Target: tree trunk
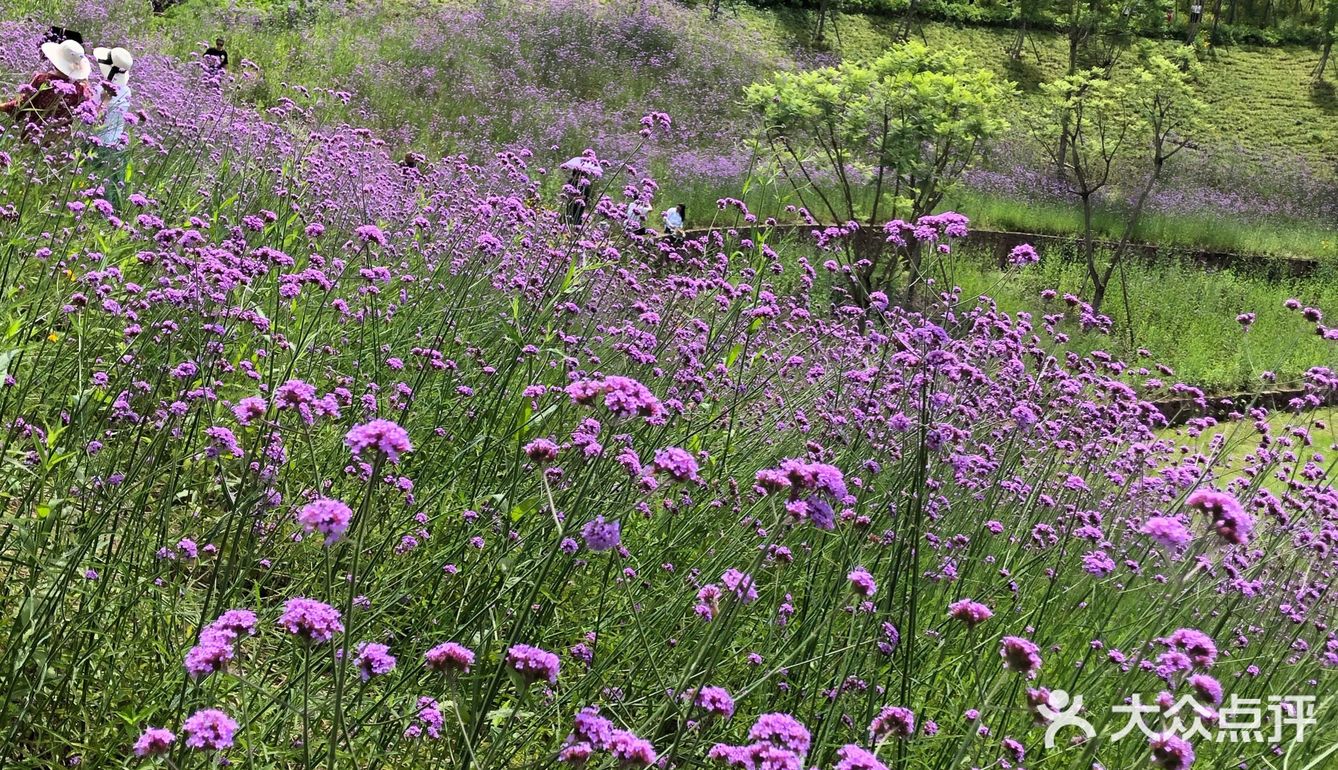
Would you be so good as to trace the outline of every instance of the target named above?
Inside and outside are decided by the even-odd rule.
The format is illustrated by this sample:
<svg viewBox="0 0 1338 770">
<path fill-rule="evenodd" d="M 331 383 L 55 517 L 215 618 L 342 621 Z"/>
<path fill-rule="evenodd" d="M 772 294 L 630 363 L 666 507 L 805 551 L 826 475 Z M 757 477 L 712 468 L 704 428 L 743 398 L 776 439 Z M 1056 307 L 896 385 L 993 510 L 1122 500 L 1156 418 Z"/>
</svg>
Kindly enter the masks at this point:
<svg viewBox="0 0 1338 770">
<path fill-rule="evenodd" d="M 830 8 L 831 0 L 822 0 L 819 6 L 817 26 L 815 36 L 815 42 L 822 43 L 824 40 L 826 19 Z"/>
<path fill-rule="evenodd" d="M 1060 125 L 1060 135 L 1056 157 L 1059 161 L 1056 170 L 1056 176 L 1059 181 L 1067 181 L 1066 166 L 1064 160 L 1068 156 L 1069 146 L 1069 126 L 1070 116 L 1066 110 L 1061 116 Z M 1079 43 L 1079 32 L 1076 27 L 1071 27 L 1069 34 L 1069 57 L 1067 75 L 1072 76 L 1077 70 Z"/>
<path fill-rule="evenodd" d="M 1019 21 L 1016 38 L 1009 53 L 1011 59 L 1016 60 L 1021 60 L 1026 38 L 1028 25 L 1026 17 L 1024 15 Z"/>
<path fill-rule="evenodd" d="M 1334 41 L 1333 35 L 1329 35 L 1326 39 L 1322 49 L 1320 58 L 1313 75 L 1315 81 L 1321 81 L 1324 76 L 1328 61 L 1330 57 Z"/>
<path fill-rule="evenodd" d="M 903 20 L 903 24 L 899 36 L 899 40 L 903 42 L 910 40 L 915 13 L 918 0 L 909 0 Z"/>
<path fill-rule="evenodd" d="M 906 300 L 906 307 L 911 310 L 916 309 L 917 291 L 921 277 L 922 248 L 920 242 L 913 237 L 908 239 L 906 260 L 907 266 L 907 282 L 905 294 Z"/>
<path fill-rule="evenodd" d="M 1126 223 L 1121 239 L 1112 255 L 1101 278 L 1098 282 L 1092 305 L 1095 312 L 1099 312 L 1108 286 L 1116 269 L 1120 266 L 1135 233 L 1147 200 L 1154 188 L 1164 168 L 1165 159 L 1162 153 L 1163 144 L 1159 139 L 1155 146 L 1156 157 L 1153 162 L 1153 167 L 1139 195 Z"/>
<path fill-rule="evenodd" d="M 1092 219 L 1092 202 L 1090 193 L 1081 195 L 1083 219 L 1083 253 L 1089 279 L 1093 282 L 1093 310 L 1099 310 L 1100 304 L 1104 298 L 1105 288 L 1101 272 L 1097 267 L 1095 256 L 1095 246 Z"/>
<path fill-rule="evenodd" d="M 1108 281 L 1098 279 L 1095 284 L 1091 306 L 1094 313 L 1099 313 L 1102 305 L 1104 301 L 1108 285 Z"/>
</svg>

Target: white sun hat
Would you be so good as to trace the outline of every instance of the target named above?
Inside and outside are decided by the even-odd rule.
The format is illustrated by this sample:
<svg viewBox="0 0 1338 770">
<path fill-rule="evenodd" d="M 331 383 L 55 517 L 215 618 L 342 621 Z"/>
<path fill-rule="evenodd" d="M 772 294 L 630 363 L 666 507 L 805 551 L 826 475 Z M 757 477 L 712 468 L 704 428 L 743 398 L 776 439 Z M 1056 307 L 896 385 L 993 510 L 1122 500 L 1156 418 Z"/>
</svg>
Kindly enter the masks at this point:
<svg viewBox="0 0 1338 770">
<path fill-rule="evenodd" d="M 577 171 L 592 178 L 602 178 L 603 170 L 599 163 L 595 158 L 583 155 L 574 157 L 560 165 L 561 169 L 572 171 Z"/>
<path fill-rule="evenodd" d="M 79 43 L 69 40 L 60 43 L 50 42 L 44 43 L 41 47 L 42 54 L 58 71 L 72 80 L 77 81 L 87 80 L 91 74 L 91 65 L 82 47 Z"/>
<path fill-rule="evenodd" d="M 125 84 L 134 61 L 130 52 L 124 48 L 120 47 L 113 48 L 97 47 L 93 53 L 103 77 L 119 85 Z"/>
</svg>

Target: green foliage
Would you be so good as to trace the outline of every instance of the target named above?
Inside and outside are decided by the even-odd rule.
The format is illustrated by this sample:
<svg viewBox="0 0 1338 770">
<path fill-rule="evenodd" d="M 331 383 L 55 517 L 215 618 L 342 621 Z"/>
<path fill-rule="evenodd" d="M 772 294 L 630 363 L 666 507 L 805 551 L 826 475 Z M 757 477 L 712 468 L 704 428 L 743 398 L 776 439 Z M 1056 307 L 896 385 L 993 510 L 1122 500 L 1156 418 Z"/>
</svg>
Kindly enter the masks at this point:
<svg viewBox="0 0 1338 770">
<path fill-rule="evenodd" d="M 1279 218 L 1261 222 L 1197 213 L 1146 212 L 1132 235 L 1136 243 L 1154 244 L 1167 249 L 1199 250 L 1282 257 L 1311 257 L 1326 261 L 1338 261 L 1338 232 L 1320 223 L 1302 222 Z M 945 199 L 944 208 L 969 213 L 973 228 L 1066 236 L 1079 231 L 1083 226 L 1081 212 L 1071 205 L 1019 200 L 960 187 Z M 1093 230 L 1101 239 L 1119 239 L 1126 224 L 1125 211 L 1100 205 L 1093 210 Z"/>
<path fill-rule="evenodd" d="M 913 42 L 896 46 L 868 64 L 854 62 L 797 72 L 780 72 L 767 81 L 748 87 L 745 101 L 760 116 L 765 136 L 782 168 L 791 164 L 806 184 L 813 187 L 835 221 L 866 219 L 872 224 L 878 221 L 883 190 L 891 188 L 891 213 L 915 216 L 934 210 L 946 189 L 972 161 L 981 144 L 1008 128 L 1001 107 L 1011 87 L 986 70 L 970 66 L 965 57 Z M 854 187 L 863 179 L 875 180 L 874 200 L 867 212 L 857 210 Z M 837 189 L 831 194 L 823 193 L 814 166 L 829 174 Z"/>
<path fill-rule="evenodd" d="M 1053 153 L 1053 161 L 1074 181 L 1073 194 L 1085 198 L 1097 192 L 1109 183 L 1117 162 L 1128 145 L 1132 144 L 1140 127 L 1140 116 L 1134 108 L 1129 84 L 1112 79 L 1100 69 L 1087 69 L 1042 85 L 1043 102 L 1028 117 L 1032 133 L 1040 145 Z"/>
<path fill-rule="evenodd" d="M 1321 34 L 1322 8 L 1312 3 L 1252 3 L 1224 0 L 1220 20 L 1213 18 L 1214 4 L 1205 3 L 1204 26 L 1216 29 L 1219 41 L 1269 45 L 1317 43 Z M 915 12 L 919 17 L 957 24 L 985 25 L 1002 28 L 1024 19 L 1035 29 L 1064 30 L 1072 20 L 1075 4 L 1045 0 L 915 0 Z M 1083 15 L 1099 14 L 1107 17 L 1132 34 L 1183 41 L 1188 21 L 1189 2 L 1182 0 L 1155 0 L 1141 3 L 1079 3 Z M 909 0 L 842 0 L 841 9 L 848 14 L 862 14 L 899 19 L 906 11 Z M 823 0 L 754 0 L 751 5 L 766 8 L 786 7 L 816 12 Z"/>
<path fill-rule="evenodd" d="M 771 157 L 806 209 L 840 223 L 864 221 L 872 228 L 886 215 L 912 220 L 934 211 L 947 191 L 977 155 L 982 144 L 1002 133 L 1009 126 L 1002 116 L 1004 99 L 1013 87 L 986 70 L 973 67 L 960 55 L 911 42 L 895 46 L 869 63 L 845 62 L 839 66 L 781 73 L 746 88 L 746 103 L 758 116 Z M 898 259 L 856 259 L 847 250 L 858 298 L 894 280 Z M 908 252 L 907 299 L 919 281 L 919 249 L 913 243 Z M 804 198 L 807 191 L 818 197 L 823 207 L 817 210 Z M 867 188 L 873 188 L 867 210 L 862 206 Z"/>
</svg>

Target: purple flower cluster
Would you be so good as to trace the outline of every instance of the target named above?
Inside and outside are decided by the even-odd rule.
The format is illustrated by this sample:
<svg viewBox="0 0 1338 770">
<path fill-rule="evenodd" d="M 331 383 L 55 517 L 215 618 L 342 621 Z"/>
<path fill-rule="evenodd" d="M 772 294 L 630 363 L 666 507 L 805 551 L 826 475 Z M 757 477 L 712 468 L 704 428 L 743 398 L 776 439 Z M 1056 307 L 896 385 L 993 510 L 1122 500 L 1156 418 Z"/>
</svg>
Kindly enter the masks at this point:
<svg viewBox="0 0 1338 770">
<path fill-rule="evenodd" d="M 590 405 L 602 396 L 604 406 L 615 415 L 626 417 L 640 416 L 650 421 L 657 421 L 664 416 L 664 408 L 659 399 L 641 382 L 625 376 L 609 376 L 595 380 L 577 380 L 566 387 L 566 392 L 573 402 L 584 405 Z"/>
<path fill-rule="evenodd" d="M 371 449 L 383 456 L 392 463 L 398 463 L 402 455 L 410 452 L 413 448 L 407 432 L 397 424 L 389 420 L 377 419 L 364 424 L 358 425 L 348 431 L 345 442 L 354 455 L 361 455 L 364 451 Z"/>
<path fill-rule="evenodd" d="M 688 481 L 701 482 L 698 461 L 688 451 L 675 447 L 669 447 L 656 451 L 652 464 L 653 468 L 658 472 L 664 473 L 676 481 L 684 482 Z"/>
<path fill-rule="evenodd" d="M 518 674 L 523 682 L 528 685 L 540 681 L 547 681 L 551 686 L 556 684 L 560 666 L 560 661 L 557 655 L 539 648 L 524 644 L 510 646 L 506 653 L 506 664 Z"/>
<path fill-rule="evenodd" d="M 694 705 L 711 715 L 727 719 L 733 716 L 735 708 L 735 703 L 729 692 L 724 687 L 710 686 L 705 686 L 698 691 L 694 700 Z"/>
<path fill-rule="evenodd" d="M 853 591 L 858 595 L 867 598 L 874 596 L 877 592 L 877 584 L 872 575 L 867 570 L 862 567 L 858 567 L 847 574 L 847 578 Z"/>
<path fill-rule="evenodd" d="M 878 713 L 871 722 L 868 729 L 870 740 L 876 743 L 884 741 L 890 738 L 909 738 L 915 733 L 915 715 L 910 709 L 897 706 L 886 706 Z"/>
<path fill-rule="evenodd" d="M 245 609 L 233 609 L 225 612 L 201 630 L 197 644 L 190 649 L 185 657 L 184 666 L 188 674 L 195 680 L 223 670 L 235 656 L 240 638 L 255 635 L 258 627 L 258 620 L 254 613 Z"/>
<path fill-rule="evenodd" d="M 387 674 L 394 670 L 397 662 L 395 657 L 391 654 L 387 645 L 379 643 L 361 643 L 358 647 L 354 663 L 358 670 L 361 680 L 366 683 L 373 677 Z"/>
<path fill-rule="evenodd" d="M 425 661 L 428 668 L 434 671 L 452 673 L 468 673 L 475 662 L 475 655 L 473 651 L 464 646 L 454 642 L 446 642 L 433 647 L 425 653 Z"/>
<path fill-rule="evenodd" d="M 278 621 L 278 625 L 289 633 L 311 643 L 329 643 L 335 635 L 344 632 L 340 611 L 331 606 L 315 600 L 303 597 L 294 597 L 285 603 L 283 612 Z"/>
<path fill-rule="evenodd" d="M 718 743 L 709 750 L 708 758 L 724 762 L 727 766 L 741 768 L 776 768 L 780 770 L 801 770 L 811 745 L 811 735 L 805 725 L 791 715 L 783 713 L 767 713 L 759 716 L 748 732 L 749 744 L 738 746 Z"/>
<path fill-rule="evenodd" d="M 1214 531 L 1230 544 L 1243 544 L 1249 541 L 1254 525 L 1254 518 L 1247 513 L 1237 500 L 1228 494 L 1209 489 L 1199 489 L 1190 494 L 1186 501 L 1186 506 L 1209 515 Z"/>
<path fill-rule="evenodd" d="M 586 707 L 575 715 L 572 730 L 558 754 L 559 762 L 578 766 L 584 764 L 600 753 L 607 753 L 621 770 L 650 767 L 657 762 L 657 753 L 652 744 L 629 731 L 616 728 L 611 721 L 600 715 L 597 707 Z"/>
<path fill-rule="evenodd" d="M 605 552 L 618 547 L 621 541 L 621 524 L 617 521 L 607 522 L 603 516 L 598 516 L 593 520 L 587 523 L 582 529 L 582 535 L 587 547 L 594 552 Z"/>
<path fill-rule="evenodd" d="M 993 613 L 986 605 L 964 598 L 952 603 L 948 608 L 949 616 L 966 624 L 969 628 L 980 624 L 993 617 Z"/>
<path fill-rule="evenodd" d="M 1005 669 L 1025 674 L 1029 680 L 1035 678 L 1038 670 L 1041 666 L 1042 662 L 1037 645 L 1028 640 L 1014 636 L 1005 636 L 1000 642 L 1000 654 L 1003 659 Z"/>
<path fill-rule="evenodd" d="M 193 749 L 206 750 L 223 750 L 232 747 L 238 725 L 227 713 L 216 709 L 206 709 L 196 712 L 186 719 L 182 726 L 182 733 L 185 737 L 185 745 Z"/>
<path fill-rule="evenodd" d="M 295 516 L 306 532 L 318 532 L 326 537 L 324 542 L 326 546 L 332 545 L 340 539 L 349 527 L 353 514 L 352 510 L 341 501 L 328 498 L 319 498 L 301 507 Z"/>
</svg>

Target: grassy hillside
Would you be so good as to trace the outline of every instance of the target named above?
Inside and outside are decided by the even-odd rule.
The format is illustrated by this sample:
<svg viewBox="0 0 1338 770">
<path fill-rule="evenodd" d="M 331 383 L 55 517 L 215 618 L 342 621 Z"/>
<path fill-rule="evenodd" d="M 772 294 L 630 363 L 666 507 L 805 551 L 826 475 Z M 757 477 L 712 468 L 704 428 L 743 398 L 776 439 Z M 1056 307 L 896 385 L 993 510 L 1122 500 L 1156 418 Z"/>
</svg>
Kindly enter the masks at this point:
<svg viewBox="0 0 1338 770">
<path fill-rule="evenodd" d="M 731 6 L 714 22 L 703 8 L 656 0 L 633 5 L 587 0 L 467 4 L 395 0 L 334 6 L 313 3 L 303 19 L 278 6 L 223 5 L 215 0 L 192 0 L 159 17 L 124 12 L 136 4 L 115 4 L 111 12 L 93 16 L 82 6 L 69 8 L 66 18 L 102 39 L 150 28 L 165 51 L 187 59 L 218 35 L 227 36 L 235 65 L 232 100 L 269 108 L 296 99 L 328 126 L 343 122 L 373 128 L 398 153 L 490 155 L 500 146 L 530 148 L 534 165 L 545 169 L 587 148 L 655 175 L 668 197 L 689 203 L 689 220 L 701 222 L 721 196 L 742 196 L 758 214 L 782 216 L 795 199 L 750 141 L 756 126 L 740 105 L 743 88 L 777 70 L 876 55 L 895 39 L 895 18 L 849 14 L 840 16 L 824 50 L 812 49 L 813 14 L 798 9 Z M 1338 257 L 1338 102 L 1330 83 L 1314 89 L 1307 79 L 1318 53 L 1309 49 L 1233 47 L 1205 52 L 1204 99 L 1211 105 L 1203 137 L 1171 166 L 1164 187 L 1153 198 L 1138 239 L 1193 248 L 1325 258 Z M 1078 218 L 1071 200 L 1052 183 L 1035 139 L 1015 131 L 982 162 L 950 201 L 985 227 L 1073 233 Z M 971 59 L 1018 83 L 1017 109 L 1035 98 L 1039 84 L 1060 74 L 1066 62 L 1065 39 L 1053 33 L 1035 33 L 1019 63 L 1005 53 L 1012 31 L 929 22 L 915 32 L 932 45 L 969 52 Z M 667 112 L 674 120 L 673 135 L 645 144 L 635 136 L 640 117 L 650 110 Z M 1098 213 L 1099 230 L 1108 235 L 1120 232 L 1122 199 L 1119 184 L 1107 209 Z M 551 195 L 557 185 L 550 177 L 543 185 Z"/>
<path fill-rule="evenodd" d="M 654 36 L 622 39 L 612 49 L 595 53 L 589 33 L 608 33 L 609 17 L 594 23 L 578 2 L 553 12 L 551 3 L 506 10 L 512 37 L 523 37 L 529 22 L 553 32 L 554 52 L 568 51 L 573 57 L 563 64 L 574 90 L 587 94 L 647 95 L 645 84 L 662 74 L 670 81 L 699 67 L 707 50 L 711 51 L 712 80 L 681 79 L 680 88 L 695 94 L 718 91 L 714 82 L 727 87 L 775 66 L 791 66 L 832 57 L 874 57 L 894 41 L 900 19 L 852 14 L 840 15 L 826 52 L 810 50 L 815 15 L 800 9 L 733 6 L 717 24 L 704 19 L 702 10 L 673 7 Z M 266 80 L 336 86 L 355 91 L 383 110 L 391 104 L 400 68 L 432 67 L 439 87 L 418 97 L 459 99 L 449 86 L 460 50 L 498 46 L 485 40 L 487 11 L 471 13 L 482 26 L 474 36 L 457 27 L 450 31 L 471 37 L 437 47 L 424 45 L 440 27 L 462 17 L 453 7 L 390 4 L 322 17 L 313 29 L 283 30 L 258 12 L 215 9 L 210 3 L 196 2 L 173 9 L 162 27 L 183 54 L 216 34 L 229 34 L 236 52 L 256 63 Z M 1240 152 L 1242 160 L 1278 156 L 1299 161 L 1322 175 L 1332 175 L 1338 160 L 1338 96 L 1334 89 L 1335 73 L 1317 87 L 1309 80 L 1319 52 L 1305 47 L 1232 46 L 1205 50 L 1204 98 L 1211 107 L 1204 144 L 1219 152 Z M 1008 29 L 925 22 L 915 32 L 928 44 L 969 52 L 972 59 L 1016 83 L 1022 100 L 1031 98 L 1040 83 L 1062 74 L 1067 62 L 1066 38 L 1051 32 L 1033 32 L 1022 61 L 1012 61 L 1006 53 L 1015 33 Z M 392 110 L 394 120 L 427 128 L 435 110 Z M 713 100 L 696 108 L 725 109 L 717 118 L 731 119 L 726 101 Z M 676 57 L 655 61 L 654 56 L 668 52 L 697 54 L 692 63 Z M 489 64 L 504 73 L 515 60 L 493 59 Z M 634 53 L 649 57 L 641 68 L 629 59 Z M 609 16 L 625 15 L 629 11 L 609 7 Z M 1169 50 L 1179 43 L 1154 43 Z"/>
<path fill-rule="evenodd" d="M 1208 117 L 1210 143 L 1221 148 L 1240 148 L 1248 156 L 1293 155 L 1330 175 L 1338 161 L 1338 101 L 1333 73 L 1319 88 L 1311 85 L 1310 74 L 1318 59 L 1319 51 L 1298 46 L 1274 47 L 1236 46 L 1205 50 L 1204 59 L 1206 73 L 1203 96 L 1211 107 Z M 988 27 L 965 27 L 927 21 L 916 32 L 927 44 L 970 52 L 971 58 L 1017 84 L 1023 100 L 1036 92 L 1038 84 L 1063 74 L 1067 63 L 1067 38 L 1051 32 L 1031 33 L 1026 53 L 1020 62 L 1011 61 L 1006 53 L 1016 35 L 1013 30 Z M 900 19 L 845 14 L 838 19 L 837 34 L 831 41 L 835 52 L 847 57 L 874 57 L 895 38 Z M 812 39 L 812 14 L 792 9 L 738 9 L 739 17 L 758 30 L 762 41 L 781 50 L 793 50 Z M 1180 43 L 1162 42 L 1155 45 L 1169 49 Z"/>
</svg>

